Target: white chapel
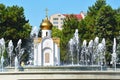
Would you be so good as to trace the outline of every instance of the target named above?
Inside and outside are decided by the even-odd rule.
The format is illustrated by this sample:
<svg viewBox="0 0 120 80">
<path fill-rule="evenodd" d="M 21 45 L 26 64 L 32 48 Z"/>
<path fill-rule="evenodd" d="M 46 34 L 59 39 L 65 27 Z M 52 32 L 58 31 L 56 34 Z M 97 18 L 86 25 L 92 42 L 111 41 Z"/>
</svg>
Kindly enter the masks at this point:
<svg viewBox="0 0 120 80">
<path fill-rule="evenodd" d="M 56 66 L 60 65 L 60 38 L 56 38 L 51 36 L 52 30 L 52 24 L 49 20 L 47 16 L 46 17 L 42 22 L 40 26 L 41 30 L 41 37 L 39 37 L 34 39 L 34 65 L 37 66 Z"/>
</svg>

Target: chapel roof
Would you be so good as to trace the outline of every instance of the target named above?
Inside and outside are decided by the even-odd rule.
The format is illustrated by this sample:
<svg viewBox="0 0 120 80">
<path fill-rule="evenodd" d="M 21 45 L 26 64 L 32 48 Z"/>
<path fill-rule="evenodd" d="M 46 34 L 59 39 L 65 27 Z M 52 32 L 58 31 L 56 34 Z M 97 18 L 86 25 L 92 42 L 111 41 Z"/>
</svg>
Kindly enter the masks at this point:
<svg viewBox="0 0 120 80">
<path fill-rule="evenodd" d="M 52 24 L 48 19 L 48 17 L 46 17 L 42 22 L 40 26 L 42 30 L 51 30 L 53 25 Z"/>
<path fill-rule="evenodd" d="M 41 24 L 40 27 L 42 30 L 51 30 L 53 25 L 51 25 L 53 24 L 49 21 L 48 16 L 47 10 L 48 11 L 46 8 L 46 18 L 44 20 L 43 19 Z"/>
</svg>

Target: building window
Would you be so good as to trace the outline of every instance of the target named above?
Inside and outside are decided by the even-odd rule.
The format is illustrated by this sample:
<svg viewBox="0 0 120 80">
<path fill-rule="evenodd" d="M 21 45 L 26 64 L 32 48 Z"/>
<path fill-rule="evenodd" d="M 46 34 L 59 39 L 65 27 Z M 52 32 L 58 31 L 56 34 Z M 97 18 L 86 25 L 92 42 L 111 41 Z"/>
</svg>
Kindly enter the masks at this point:
<svg viewBox="0 0 120 80">
<path fill-rule="evenodd" d="M 58 24 L 58 22 L 53 22 L 53 24 Z"/>
<path fill-rule="evenodd" d="M 45 53 L 45 63 L 49 63 L 50 62 L 49 59 L 50 61 L 49 57 L 49 53 Z"/>
<path fill-rule="evenodd" d="M 53 20 L 58 20 L 58 18 L 53 18 Z"/>
<path fill-rule="evenodd" d="M 61 18 L 61 20 L 64 20 L 64 18 Z"/>
</svg>

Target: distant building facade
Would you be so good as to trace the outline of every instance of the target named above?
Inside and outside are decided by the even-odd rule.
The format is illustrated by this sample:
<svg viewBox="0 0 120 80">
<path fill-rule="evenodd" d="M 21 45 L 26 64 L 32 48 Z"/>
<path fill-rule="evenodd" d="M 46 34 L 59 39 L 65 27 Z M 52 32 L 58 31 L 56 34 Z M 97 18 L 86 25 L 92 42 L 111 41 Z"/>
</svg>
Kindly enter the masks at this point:
<svg viewBox="0 0 120 80">
<path fill-rule="evenodd" d="M 67 17 L 65 16 L 69 16 L 71 14 L 62 14 L 58 13 L 58 14 L 51 15 L 49 21 L 50 19 L 50 22 L 54 25 L 52 26 L 56 26 L 58 29 L 62 30 L 63 26 L 62 28 L 63 24 L 63 20 Z M 79 20 L 84 19 L 85 18 L 85 14 L 82 12 L 79 14 L 72 14 Z"/>
<path fill-rule="evenodd" d="M 50 21 L 53 25 L 54 26 L 55 26 L 59 29 L 61 30 L 63 25 L 63 21 L 66 17 L 62 14 L 58 13 L 60 14 L 55 14 L 51 16 L 50 17 Z"/>
</svg>

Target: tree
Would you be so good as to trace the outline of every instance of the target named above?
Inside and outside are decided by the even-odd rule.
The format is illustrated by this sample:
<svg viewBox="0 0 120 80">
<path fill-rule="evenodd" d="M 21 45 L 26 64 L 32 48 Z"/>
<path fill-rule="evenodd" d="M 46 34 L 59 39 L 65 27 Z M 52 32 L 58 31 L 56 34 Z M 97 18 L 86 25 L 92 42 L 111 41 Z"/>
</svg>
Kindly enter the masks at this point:
<svg viewBox="0 0 120 80">
<path fill-rule="evenodd" d="M 95 3 L 95 4 L 88 8 L 87 15 L 85 19 L 86 23 L 87 21 L 87 26 L 89 26 L 93 28 L 94 30 L 95 24 L 95 20 L 98 13 L 101 8 L 101 7 L 106 5 L 106 0 L 97 0 Z"/>
<path fill-rule="evenodd" d="M 94 33 L 94 28 L 93 30 L 92 26 L 87 26 L 87 21 L 86 23 L 85 19 L 84 19 L 80 21 L 78 25 L 79 35 L 79 36 L 82 42 L 84 40 L 88 40 L 88 41 L 94 38 L 93 31 Z"/>
<path fill-rule="evenodd" d="M 9 40 L 13 40 L 14 43 L 17 44 L 15 43 L 19 40 L 17 39 L 22 39 L 24 42 L 29 36 L 29 34 L 31 30 L 31 27 L 29 23 L 28 24 L 28 20 L 26 20 L 24 15 L 24 11 L 23 7 L 13 6 L 9 7 L 11 6 L 6 7 L 5 5 L 1 4 L 0 5 L 0 38 L 2 38 L 2 37 L 8 42 Z"/>
<path fill-rule="evenodd" d="M 105 38 L 107 42 L 106 41 L 107 49 L 108 51 L 112 52 L 111 49 L 112 51 L 112 46 L 113 38 L 117 36 L 119 32 L 116 32 L 119 31 L 120 29 L 118 30 L 117 27 L 116 23 L 117 24 L 115 17 L 115 11 L 109 6 L 103 6 L 100 10 L 96 19 L 96 24 L 95 35 L 96 35 L 101 38 Z"/>
<path fill-rule="evenodd" d="M 115 10 L 116 12 L 115 18 L 117 22 L 117 28 L 120 28 L 120 8 L 119 8 Z"/>
<path fill-rule="evenodd" d="M 99 11 L 102 7 L 106 5 L 106 1 L 104 0 L 97 0 L 95 3 L 95 4 L 88 8 L 87 15 L 88 16 L 84 17 L 86 18 L 80 21 L 79 22 L 78 27 L 79 31 L 79 35 L 82 41 L 85 39 L 88 41 L 90 41 L 90 40 L 95 38 L 97 36 L 93 33 L 95 33 L 96 24 L 95 26 L 96 19 L 98 15 Z"/>
<path fill-rule="evenodd" d="M 87 14 L 90 16 L 96 16 L 98 12 L 101 8 L 101 7 L 106 5 L 106 0 L 97 0 L 95 3 L 95 4 L 88 8 L 88 10 Z"/>
<path fill-rule="evenodd" d="M 96 23 L 95 34 L 97 36 L 101 38 L 99 39 L 105 38 L 106 40 L 106 49 L 108 50 L 105 50 L 109 52 L 106 53 L 106 55 L 108 62 L 111 62 L 109 61 L 111 58 L 110 56 L 109 59 L 107 55 L 111 53 L 112 53 L 113 39 L 117 37 L 119 33 L 120 29 L 118 26 L 117 28 L 117 22 L 115 17 L 116 13 L 115 10 L 112 9 L 111 6 L 105 5 L 107 6 L 103 6 L 100 10 L 96 19 L 95 25 Z"/>
<path fill-rule="evenodd" d="M 57 28 L 54 26 L 53 25 L 52 32 L 52 37 L 57 37 L 61 38 L 62 32 L 62 31 Z"/>
</svg>

